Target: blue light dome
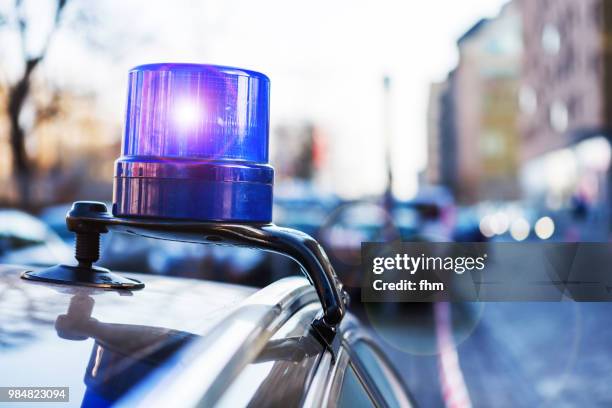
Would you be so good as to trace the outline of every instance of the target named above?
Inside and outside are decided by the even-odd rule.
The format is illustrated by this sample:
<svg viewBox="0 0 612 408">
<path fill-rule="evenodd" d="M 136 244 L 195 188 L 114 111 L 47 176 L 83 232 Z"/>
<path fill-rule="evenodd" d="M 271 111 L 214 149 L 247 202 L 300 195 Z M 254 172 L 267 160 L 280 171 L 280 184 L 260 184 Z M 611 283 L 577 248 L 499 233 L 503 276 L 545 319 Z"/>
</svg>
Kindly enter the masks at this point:
<svg viewBox="0 0 612 408">
<path fill-rule="evenodd" d="M 268 164 L 269 126 L 269 79 L 261 73 L 237 68 L 209 65 L 164 63 L 138 66 L 132 69 L 129 74 L 127 112 L 121 157 L 116 161 L 113 208 L 114 215 L 124 217 L 148 217 L 205 221 L 236 222 L 271 222 L 273 170 Z"/>
</svg>

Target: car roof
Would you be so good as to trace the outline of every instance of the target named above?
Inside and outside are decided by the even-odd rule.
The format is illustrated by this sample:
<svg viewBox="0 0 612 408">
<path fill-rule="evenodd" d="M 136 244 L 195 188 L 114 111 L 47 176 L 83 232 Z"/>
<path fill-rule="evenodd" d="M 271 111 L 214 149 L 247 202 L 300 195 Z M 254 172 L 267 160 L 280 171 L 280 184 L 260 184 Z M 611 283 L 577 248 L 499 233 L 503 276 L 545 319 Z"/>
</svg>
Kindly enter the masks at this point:
<svg viewBox="0 0 612 408">
<path fill-rule="evenodd" d="M 193 338 L 204 336 L 233 312 L 243 302 L 259 292 L 254 288 L 206 281 L 138 274 L 138 279 L 146 283 L 145 289 L 133 292 L 90 288 L 20 280 L 22 271 L 37 269 L 19 266 L 0 265 L 0 353 L 4 369 L 0 371 L 0 383 L 22 386 L 55 386 L 70 387 L 70 401 L 79 406 L 85 399 L 90 402 L 110 396 L 91 392 L 107 385 L 100 377 L 103 373 L 107 378 L 118 377 L 113 392 L 120 392 L 118 384 L 131 384 L 145 375 Z"/>
</svg>

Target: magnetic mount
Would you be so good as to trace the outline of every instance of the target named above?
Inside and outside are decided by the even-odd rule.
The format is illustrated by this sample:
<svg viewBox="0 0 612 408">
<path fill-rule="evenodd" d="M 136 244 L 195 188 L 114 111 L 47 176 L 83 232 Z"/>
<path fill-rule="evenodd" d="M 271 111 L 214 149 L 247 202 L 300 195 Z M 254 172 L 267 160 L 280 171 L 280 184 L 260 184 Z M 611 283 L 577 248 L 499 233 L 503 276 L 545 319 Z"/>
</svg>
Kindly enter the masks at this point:
<svg viewBox="0 0 612 408">
<path fill-rule="evenodd" d="M 109 231 L 102 225 L 92 225 L 78 221 L 79 217 L 110 216 L 104 203 L 83 201 L 74 203 L 66 218 L 68 229 L 75 233 L 75 257 L 78 265 L 57 265 L 50 268 L 38 271 L 27 271 L 22 274 L 22 278 L 38 281 L 70 285 L 85 286 L 108 289 L 124 289 L 135 290 L 144 288 L 144 284 L 137 280 L 124 277 L 105 268 L 92 265 L 100 258 L 100 234 Z"/>
</svg>

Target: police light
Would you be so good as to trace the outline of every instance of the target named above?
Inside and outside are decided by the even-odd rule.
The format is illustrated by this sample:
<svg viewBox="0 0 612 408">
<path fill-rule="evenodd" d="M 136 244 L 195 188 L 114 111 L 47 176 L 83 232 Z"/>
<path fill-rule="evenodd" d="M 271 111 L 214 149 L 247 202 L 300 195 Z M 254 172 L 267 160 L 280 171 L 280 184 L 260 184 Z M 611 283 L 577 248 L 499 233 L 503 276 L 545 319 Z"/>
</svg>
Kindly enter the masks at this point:
<svg viewBox="0 0 612 408">
<path fill-rule="evenodd" d="M 334 341 L 337 326 L 345 314 L 348 297 L 323 249 L 316 240 L 300 231 L 279 227 L 271 223 L 272 207 L 273 168 L 268 164 L 269 114 L 269 79 L 261 73 L 223 66 L 167 63 L 138 66 L 130 71 L 126 119 L 121 157 L 116 161 L 112 215 L 102 202 L 76 201 L 66 216 L 66 227 L 75 234 L 75 251 L 76 265 L 57 265 L 46 269 L 23 271 L 22 278 L 30 280 L 107 289 L 143 289 L 144 283 L 94 265 L 99 259 L 100 235 L 112 231 L 168 240 L 232 245 L 255 248 L 288 256 L 297 262 L 314 287 L 321 302 L 323 314 L 311 323 L 319 337 L 329 349 L 335 349 L 339 343 Z"/>
<path fill-rule="evenodd" d="M 114 185 L 113 215 L 119 217 L 141 217 L 223 222 L 248 222 L 269 223 L 272 217 L 273 168 L 268 164 L 269 117 L 269 79 L 263 74 L 238 68 L 210 65 L 163 63 L 138 66 L 129 71 L 127 110 L 121 157 L 116 161 Z"/>
</svg>

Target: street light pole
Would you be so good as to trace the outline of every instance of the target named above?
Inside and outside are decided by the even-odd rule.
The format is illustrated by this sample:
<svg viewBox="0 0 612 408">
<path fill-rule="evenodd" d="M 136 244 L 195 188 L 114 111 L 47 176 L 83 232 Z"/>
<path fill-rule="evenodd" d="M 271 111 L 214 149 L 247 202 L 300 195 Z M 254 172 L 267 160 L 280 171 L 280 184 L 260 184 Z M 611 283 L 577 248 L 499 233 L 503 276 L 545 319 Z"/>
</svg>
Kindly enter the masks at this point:
<svg viewBox="0 0 612 408">
<path fill-rule="evenodd" d="M 391 118 L 391 100 L 390 96 L 391 86 L 391 80 L 390 76 L 386 75 L 383 78 L 383 134 L 385 149 L 385 162 L 387 177 L 385 190 L 383 200 L 383 206 L 389 214 L 393 207 L 393 195 L 392 191 L 393 179 L 393 172 L 391 151 L 392 145 Z"/>
</svg>

